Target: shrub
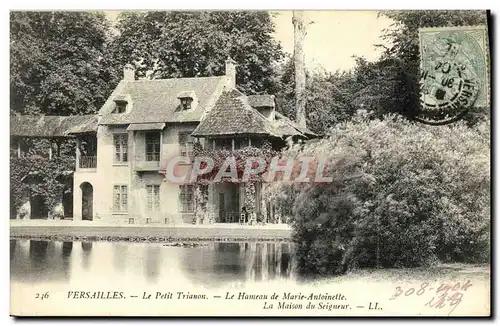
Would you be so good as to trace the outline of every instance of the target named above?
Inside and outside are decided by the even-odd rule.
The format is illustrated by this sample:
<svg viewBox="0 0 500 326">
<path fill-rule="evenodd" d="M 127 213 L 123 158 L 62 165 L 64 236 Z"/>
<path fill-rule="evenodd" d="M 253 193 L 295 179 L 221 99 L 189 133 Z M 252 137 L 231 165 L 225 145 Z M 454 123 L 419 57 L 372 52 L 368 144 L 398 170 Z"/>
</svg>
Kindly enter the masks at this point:
<svg viewBox="0 0 500 326">
<path fill-rule="evenodd" d="M 482 122 L 471 128 L 462 123 L 444 126 L 431 126 L 416 124 L 394 116 L 386 116 L 384 120 L 370 120 L 366 117 L 358 117 L 329 131 L 329 137 L 300 146 L 296 145 L 286 151 L 287 156 L 326 156 L 328 164 L 324 174 L 333 176 L 333 183 L 299 184 L 288 183 L 274 184 L 269 191 L 283 211 L 288 212 L 292 221 L 298 258 L 298 270 L 306 274 L 334 274 L 361 267 L 410 267 L 427 265 L 437 261 L 454 262 L 484 262 L 489 258 L 490 183 L 490 122 Z"/>
</svg>

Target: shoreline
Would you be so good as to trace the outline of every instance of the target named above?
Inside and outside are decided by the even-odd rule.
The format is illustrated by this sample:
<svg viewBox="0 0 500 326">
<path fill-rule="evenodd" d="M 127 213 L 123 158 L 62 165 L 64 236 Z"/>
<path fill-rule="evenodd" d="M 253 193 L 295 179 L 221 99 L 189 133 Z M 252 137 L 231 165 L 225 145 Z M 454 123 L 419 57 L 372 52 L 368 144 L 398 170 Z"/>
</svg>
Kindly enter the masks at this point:
<svg viewBox="0 0 500 326">
<path fill-rule="evenodd" d="M 214 241 L 225 242 L 259 241 L 269 242 L 273 241 L 288 242 L 292 241 L 292 230 L 289 226 L 283 227 L 252 226 L 242 225 L 180 225 L 159 226 L 145 225 L 98 225 L 86 224 L 71 225 L 59 223 L 55 224 L 41 223 L 37 225 L 14 225 L 10 224 L 10 239 L 24 239 L 58 241 L 115 241 L 160 243 L 185 242 L 203 242 Z"/>
</svg>

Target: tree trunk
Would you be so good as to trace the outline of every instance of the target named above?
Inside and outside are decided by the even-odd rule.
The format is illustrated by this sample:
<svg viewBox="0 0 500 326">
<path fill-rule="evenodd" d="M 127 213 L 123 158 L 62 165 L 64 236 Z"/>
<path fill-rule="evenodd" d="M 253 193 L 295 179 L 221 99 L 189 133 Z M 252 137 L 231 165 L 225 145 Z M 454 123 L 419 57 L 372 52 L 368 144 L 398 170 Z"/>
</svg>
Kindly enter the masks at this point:
<svg viewBox="0 0 500 326">
<path fill-rule="evenodd" d="M 305 109 L 306 99 L 305 84 L 306 80 L 305 73 L 305 67 L 304 62 L 305 58 L 303 49 L 303 45 L 306 33 L 306 27 L 305 25 L 302 11 L 294 11 L 292 20 L 294 27 L 294 56 L 295 78 L 295 93 L 296 115 L 296 121 L 301 127 L 306 127 L 306 114 Z"/>
</svg>

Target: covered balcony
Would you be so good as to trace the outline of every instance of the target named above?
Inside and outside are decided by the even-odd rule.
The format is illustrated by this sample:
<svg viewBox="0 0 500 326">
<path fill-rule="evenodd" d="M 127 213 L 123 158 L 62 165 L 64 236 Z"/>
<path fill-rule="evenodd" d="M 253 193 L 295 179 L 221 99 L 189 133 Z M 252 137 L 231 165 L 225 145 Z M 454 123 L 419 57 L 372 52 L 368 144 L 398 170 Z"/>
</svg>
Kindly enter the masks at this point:
<svg viewBox="0 0 500 326">
<path fill-rule="evenodd" d="M 97 165 L 97 138 L 95 133 L 89 133 L 87 134 L 81 134 L 77 137 L 76 142 L 76 146 L 77 168 L 78 170 L 95 172 Z"/>
</svg>

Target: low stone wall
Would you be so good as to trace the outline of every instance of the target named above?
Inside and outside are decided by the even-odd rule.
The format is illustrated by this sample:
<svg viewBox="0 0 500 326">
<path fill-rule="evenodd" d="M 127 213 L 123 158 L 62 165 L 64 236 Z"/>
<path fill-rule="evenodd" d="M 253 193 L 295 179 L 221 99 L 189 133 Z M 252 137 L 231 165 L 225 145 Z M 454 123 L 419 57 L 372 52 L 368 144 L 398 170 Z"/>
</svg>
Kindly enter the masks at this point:
<svg viewBox="0 0 500 326">
<path fill-rule="evenodd" d="M 215 226 L 207 227 L 199 227 L 171 226 L 159 227 L 129 226 L 125 227 L 111 226 L 86 226 L 52 225 L 37 226 L 19 225 L 10 227 L 10 238 L 17 238 L 42 239 L 58 241 L 118 241 L 141 242 L 206 241 L 291 241 L 291 229 L 277 228 L 253 227 L 219 227 Z"/>
</svg>

